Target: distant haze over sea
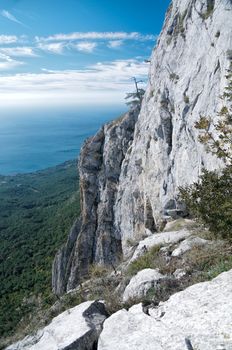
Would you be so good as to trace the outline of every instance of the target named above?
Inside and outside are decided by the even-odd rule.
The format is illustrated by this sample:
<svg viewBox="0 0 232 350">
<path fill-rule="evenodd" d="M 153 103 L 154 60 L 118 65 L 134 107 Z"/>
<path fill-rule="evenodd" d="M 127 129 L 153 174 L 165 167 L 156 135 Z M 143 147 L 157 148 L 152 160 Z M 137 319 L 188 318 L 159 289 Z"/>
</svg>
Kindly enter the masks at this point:
<svg viewBox="0 0 232 350">
<path fill-rule="evenodd" d="M 10 175 L 18 173 L 26 173 L 44 169 L 78 157 L 82 145 L 85 139 L 95 134 L 98 129 L 105 123 L 116 118 L 126 111 L 126 106 L 106 107 L 91 107 L 71 109 L 48 109 L 24 110 L 0 111 L 0 175 Z"/>
</svg>

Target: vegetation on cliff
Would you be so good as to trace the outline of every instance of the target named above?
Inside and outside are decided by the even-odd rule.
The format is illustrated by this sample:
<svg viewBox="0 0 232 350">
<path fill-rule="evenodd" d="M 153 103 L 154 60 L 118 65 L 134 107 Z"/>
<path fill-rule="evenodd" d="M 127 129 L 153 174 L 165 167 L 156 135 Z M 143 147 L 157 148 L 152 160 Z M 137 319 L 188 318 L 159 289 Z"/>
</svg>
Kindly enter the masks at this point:
<svg viewBox="0 0 232 350">
<path fill-rule="evenodd" d="M 225 168 L 220 172 L 216 171 L 208 171 L 204 169 L 199 181 L 190 186 L 186 187 L 180 189 L 181 196 L 188 208 L 191 214 L 198 218 L 209 227 L 211 232 L 220 237 L 232 240 L 232 63 L 227 75 L 228 83 L 222 98 L 228 103 L 223 106 L 218 115 L 219 119 L 216 123 L 212 123 L 211 119 L 206 117 L 201 116 L 200 120 L 196 124 L 196 128 L 202 131 L 198 139 L 207 147 L 208 152 L 215 154 L 218 158 L 222 159 L 225 164 Z M 217 130 L 217 135 L 213 134 L 213 130 Z"/>
<path fill-rule="evenodd" d="M 49 303 L 49 296 L 51 292 L 51 265 L 58 248 L 65 242 L 67 235 L 75 217 L 79 214 L 79 197 L 77 189 L 78 184 L 76 162 L 70 161 L 56 167 L 34 173 L 14 176 L 0 176 L 0 282 L 0 336 L 7 336 L 14 332 L 20 321 L 24 320 L 39 305 Z"/>
</svg>

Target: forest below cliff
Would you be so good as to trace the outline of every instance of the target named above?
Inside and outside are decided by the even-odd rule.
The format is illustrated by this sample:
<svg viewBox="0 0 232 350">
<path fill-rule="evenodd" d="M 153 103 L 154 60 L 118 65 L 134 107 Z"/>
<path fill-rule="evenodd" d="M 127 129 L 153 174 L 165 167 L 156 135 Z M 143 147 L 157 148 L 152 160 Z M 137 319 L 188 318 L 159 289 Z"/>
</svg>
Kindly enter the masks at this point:
<svg viewBox="0 0 232 350">
<path fill-rule="evenodd" d="M 58 248 L 65 242 L 68 232 L 79 210 L 78 179 L 76 161 L 70 161 L 56 167 L 34 173 L 11 176 L 0 176 L 0 286 L 0 336 L 10 336 L 24 319 L 35 309 L 49 302 L 51 291 L 51 265 Z"/>
</svg>

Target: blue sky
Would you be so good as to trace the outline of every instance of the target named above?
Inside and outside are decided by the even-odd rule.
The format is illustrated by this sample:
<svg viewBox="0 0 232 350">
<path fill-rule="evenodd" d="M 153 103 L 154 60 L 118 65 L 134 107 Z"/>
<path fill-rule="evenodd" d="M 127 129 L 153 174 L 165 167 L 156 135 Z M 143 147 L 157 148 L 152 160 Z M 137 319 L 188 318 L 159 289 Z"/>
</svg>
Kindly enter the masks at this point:
<svg viewBox="0 0 232 350">
<path fill-rule="evenodd" d="M 166 10 L 169 4 L 170 0 L 119 0 L 115 1 L 105 0 L 1 0 L 0 5 L 0 103 L 5 106 L 38 105 L 42 103 L 46 105 L 84 105 L 89 103 L 98 104 L 122 103 L 126 92 L 133 90 L 132 75 L 145 80 L 149 66 L 144 60 L 150 57 L 157 36 L 161 30 Z"/>
</svg>

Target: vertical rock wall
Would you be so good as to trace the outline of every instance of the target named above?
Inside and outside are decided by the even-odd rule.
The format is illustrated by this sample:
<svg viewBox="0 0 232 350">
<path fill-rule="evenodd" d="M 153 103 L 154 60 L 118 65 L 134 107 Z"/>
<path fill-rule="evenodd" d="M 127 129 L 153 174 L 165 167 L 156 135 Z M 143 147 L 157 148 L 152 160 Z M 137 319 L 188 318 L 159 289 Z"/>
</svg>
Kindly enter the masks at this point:
<svg viewBox="0 0 232 350">
<path fill-rule="evenodd" d="M 115 229 L 114 224 L 115 217 L 114 208 L 122 162 L 132 141 L 134 132 L 134 128 L 138 115 L 138 109 L 127 113 L 120 118 L 103 126 L 95 136 L 87 140 L 83 146 L 81 151 L 79 163 L 80 188 L 81 204 L 81 217 L 74 225 L 69 235 L 66 245 L 60 249 L 56 256 L 53 266 L 53 276 L 52 281 L 53 291 L 59 295 L 77 286 L 83 278 L 88 272 L 90 265 L 94 264 L 109 265 L 116 264 L 120 259 L 122 254 L 121 245 L 121 238 Z"/>
<path fill-rule="evenodd" d="M 178 187 L 195 181 L 201 173 L 203 167 L 213 169 L 221 165 L 219 161 L 211 156 L 198 141 L 199 131 L 194 128 L 195 123 L 201 115 L 217 118 L 217 113 L 220 109 L 222 104 L 220 97 L 223 93 L 226 83 L 225 75 L 232 58 L 232 2 L 227 0 L 174 0 L 169 9 L 166 18 L 164 27 L 152 56 L 148 86 L 136 127 L 131 153 L 127 154 L 123 163 L 115 208 L 115 225 L 122 238 L 124 252 L 126 252 L 126 240 L 130 237 L 141 236 L 147 227 L 154 232 L 161 218 L 178 208 L 177 197 Z"/>
<path fill-rule="evenodd" d="M 79 164 L 82 213 L 80 219 L 72 229 L 67 243 L 56 256 L 53 268 L 53 289 L 58 295 L 77 286 L 82 276 L 87 274 L 90 264 L 114 264 L 118 262 L 122 253 L 127 254 L 127 239 L 141 237 L 147 230 L 154 233 L 163 217 L 178 209 L 177 197 L 178 187 L 196 181 L 203 168 L 214 169 L 221 166 L 220 162 L 205 150 L 198 140 L 199 131 L 193 127 L 201 115 L 210 116 L 215 120 L 223 102 L 220 98 L 226 85 L 226 71 L 232 62 L 232 0 L 173 0 L 168 10 L 163 29 L 151 58 L 149 81 L 139 117 L 137 111 L 128 113 L 120 119 L 104 126 L 94 137 L 87 140 L 82 149 Z"/>
</svg>

